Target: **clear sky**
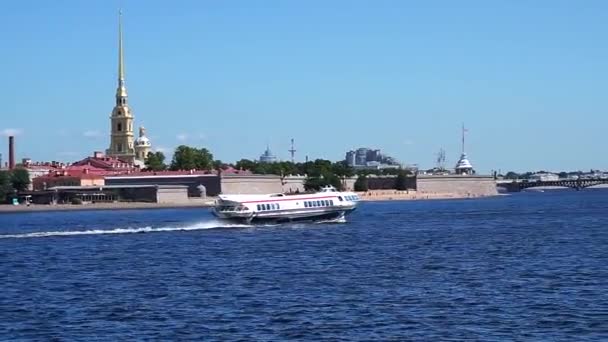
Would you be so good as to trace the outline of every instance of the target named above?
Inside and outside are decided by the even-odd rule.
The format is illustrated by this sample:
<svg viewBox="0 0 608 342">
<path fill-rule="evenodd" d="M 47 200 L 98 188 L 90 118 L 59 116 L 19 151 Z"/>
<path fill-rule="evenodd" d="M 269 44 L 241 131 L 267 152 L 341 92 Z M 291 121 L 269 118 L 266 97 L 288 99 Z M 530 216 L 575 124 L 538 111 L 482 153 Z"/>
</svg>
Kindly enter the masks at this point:
<svg viewBox="0 0 608 342">
<path fill-rule="evenodd" d="M 19 130 L 17 156 L 39 160 L 76 160 L 109 146 L 109 116 L 113 106 L 117 74 L 117 7 L 123 7 L 125 43 L 126 82 L 136 126 L 144 125 L 155 146 L 169 151 L 181 143 L 208 147 L 216 157 L 225 161 L 259 157 L 268 143 L 277 156 L 288 160 L 289 138 L 296 138 L 297 159 L 311 158 L 342 159 L 346 150 L 366 146 L 380 149 L 406 163 L 432 167 L 437 152 L 444 147 L 450 166 L 459 158 L 461 123 L 469 129 L 466 150 L 478 171 L 608 169 L 608 95 L 608 1 L 500 1 L 309 0 L 305 1 L 99 0 L 24 0 L 0 2 L 0 67 L 0 131 Z M 0 148 L 6 161 L 6 138 L 2 138 Z"/>
</svg>

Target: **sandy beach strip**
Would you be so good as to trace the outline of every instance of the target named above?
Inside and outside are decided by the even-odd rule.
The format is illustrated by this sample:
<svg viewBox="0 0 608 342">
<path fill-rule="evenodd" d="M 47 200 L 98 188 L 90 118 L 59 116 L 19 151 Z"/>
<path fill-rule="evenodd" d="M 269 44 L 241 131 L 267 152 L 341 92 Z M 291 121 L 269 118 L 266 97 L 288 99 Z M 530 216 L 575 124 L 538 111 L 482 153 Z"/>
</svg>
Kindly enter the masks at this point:
<svg viewBox="0 0 608 342">
<path fill-rule="evenodd" d="M 395 201 L 418 200 L 447 199 L 457 199 L 478 198 L 483 197 L 498 196 L 498 193 L 486 194 L 473 194 L 451 193 L 419 193 L 415 191 L 382 190 L 371 190 L 373 191 L 361 192 L 356 192 L 363 201 Z"/>
</svg>

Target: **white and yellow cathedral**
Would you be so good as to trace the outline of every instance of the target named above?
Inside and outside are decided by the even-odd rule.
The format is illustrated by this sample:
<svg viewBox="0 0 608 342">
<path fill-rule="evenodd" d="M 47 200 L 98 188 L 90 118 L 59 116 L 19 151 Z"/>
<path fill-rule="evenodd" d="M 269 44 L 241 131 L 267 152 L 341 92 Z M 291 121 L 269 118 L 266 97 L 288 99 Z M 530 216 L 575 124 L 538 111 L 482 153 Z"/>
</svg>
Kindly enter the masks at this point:
<svg viewBox="0 0 608 342">
<path fill-rule="evenodd" d="M 119 11 L 118 40 L 118 85 L 115 96 L 116 102 L 110 117 L 111 125 L 111 134 L 110 145 L 105 154 L 142 167 L 148 154 L 152 148 L 150 140 L 146 136 L 146 132 L 143 126 L 139 128 L 139 137 L 135 140 L 133 127 L 134 117 L 128 104 L 128 97 L 125 82 L 125 75 L 123 49 L 122 24 L 122 15 Z"/>
</svg>

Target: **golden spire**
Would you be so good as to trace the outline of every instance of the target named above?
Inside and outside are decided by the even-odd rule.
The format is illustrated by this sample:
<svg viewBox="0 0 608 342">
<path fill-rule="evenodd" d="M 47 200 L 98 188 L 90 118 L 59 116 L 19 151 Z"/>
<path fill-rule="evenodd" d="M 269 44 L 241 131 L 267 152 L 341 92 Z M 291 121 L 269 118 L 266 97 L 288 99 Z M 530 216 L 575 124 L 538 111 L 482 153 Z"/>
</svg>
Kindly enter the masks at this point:
<svg viewBox="0 0 608 342">
<path fill-rule="evenodd" d="M 122 28 L 122 10 L 119 10 L 119 23 L 118 28 L 119 38 L 118 55 L 119 53 L 118 60 L 118 82 L 117 97 L 126 97 L 127 95 L 125 84 L 124 67 L 123 45 Z"/>
</svg>

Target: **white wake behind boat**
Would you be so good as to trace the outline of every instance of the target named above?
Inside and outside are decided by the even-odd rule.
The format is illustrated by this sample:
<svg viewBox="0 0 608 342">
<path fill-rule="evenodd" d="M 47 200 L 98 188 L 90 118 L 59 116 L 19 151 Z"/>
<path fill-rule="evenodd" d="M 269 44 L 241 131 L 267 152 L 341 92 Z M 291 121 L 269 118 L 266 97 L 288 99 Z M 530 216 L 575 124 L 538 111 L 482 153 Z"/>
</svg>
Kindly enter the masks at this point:
<svg viewBox="0 0 608 342">
<path fill-rule="evenodd" d="M 258 195 L 220 195 L 213 208 L 213 214 L 219 218 L 241 222 L 250 223 L 264 222 L 277 223 L 301 221 L 343 221 L 346 215 L 355 210 L 360 199 L 357 194 L 350 192 L 341 192 L 332 187 L 326 187 L 315 193 L 286 195 L 281 193 Z"/>
</svg>

